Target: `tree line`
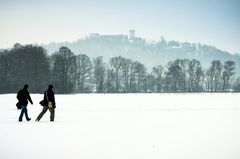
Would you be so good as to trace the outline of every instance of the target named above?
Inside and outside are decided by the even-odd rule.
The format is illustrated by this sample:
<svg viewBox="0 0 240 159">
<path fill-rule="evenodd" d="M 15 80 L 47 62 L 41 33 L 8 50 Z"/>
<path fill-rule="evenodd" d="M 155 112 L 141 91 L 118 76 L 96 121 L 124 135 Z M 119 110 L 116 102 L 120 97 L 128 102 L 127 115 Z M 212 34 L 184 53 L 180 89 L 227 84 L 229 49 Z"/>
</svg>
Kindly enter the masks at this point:
<svg viewBox="0 0 240 159">
<path fill-rule="evenodd" d="M 53 84 L 56 93 L 66 94 L 67 93 L 146 93 L 179 92 L 240 92 L 240 78 L 235 78 L 236 65 L 235 62 L 230 60 L 223 63 L 218 60 L 213 60 L 208 68 L 203 68 L 199 60 L 193 59 L 178 59 L 171 61 L 165 66 L 158 65 L 154 67 L 149 73 L 145 66 L 141 62 L 120 56 L 113 57 L 106 63 L 101 55 L 92 59 L 87 54 L 74 54 L 68 47 L 60 47 L 59 50 L 49 56 L 43 47 L 35 45 L 24 45 L 16 44 L 10 49 L 0 50 L 0 93 L 14 93 L 24 85 L 22 84 L 29 83 L 31 93 L 42 93 L 46 88 L 49 83 Z"/>
</svg>

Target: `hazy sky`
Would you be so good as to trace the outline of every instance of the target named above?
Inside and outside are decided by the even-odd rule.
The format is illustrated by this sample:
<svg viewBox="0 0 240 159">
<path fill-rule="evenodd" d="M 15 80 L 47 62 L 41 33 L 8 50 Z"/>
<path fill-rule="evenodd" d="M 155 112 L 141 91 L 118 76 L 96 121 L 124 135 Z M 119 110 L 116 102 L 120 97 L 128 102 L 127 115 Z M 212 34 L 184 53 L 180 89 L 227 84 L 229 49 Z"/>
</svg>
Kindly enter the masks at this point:
<svg viewBox="0 0 240 159">
<path fill-rule="evenodd" d="M 128 34 L 128 29 L 136 29 L 136 35 L 146 38 L 148 40 L 159 40 L 162 35 L 168 40 L 177 40 L 183 42 L 198 42 L 214 46 L 223 50 L 240 53 L 240 0 L 0 0 L 0 48 L 6 47 L 10 47 L 17 42 L 24 44 L 29 43 L 44 43 L 66 41 L 73 41 L 91 33 L 112 34 Z"/>
</svg>

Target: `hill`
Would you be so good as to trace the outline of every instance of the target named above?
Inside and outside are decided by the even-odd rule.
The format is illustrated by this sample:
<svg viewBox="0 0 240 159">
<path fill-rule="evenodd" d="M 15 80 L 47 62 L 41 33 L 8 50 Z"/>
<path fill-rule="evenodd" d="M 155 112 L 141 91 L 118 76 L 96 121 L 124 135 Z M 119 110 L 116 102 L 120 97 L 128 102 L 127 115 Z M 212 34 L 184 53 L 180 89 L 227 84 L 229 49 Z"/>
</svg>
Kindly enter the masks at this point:
<svg viewBox="0 0 240 159">
<path fill-rule="evenodd" d="M 45 45 L 44 46 L 50 54 L 55 52 L 58 48 L 62 46 L 66 46 L 71 49 L 74 53 L 79 54 L 86 54 L 90 57 L 103 56 L 106 62 L 110 58 L 114 56 L 119 56 L 119 55 L 139 61 L 145 64 L 148 69 L 151 70 L 153 66 L 159 65 L 165 65 L 169 62 L 179 58 L 184 59 L 184 58 L 191 59 L 195 59 L 200 61 L 204 68 L 207 68 L 213 60 L 219 60 L 222 62 L 229 60 L 235 61 L 237 73 L 239 73 L 240 63 L 240 57 L 238 53 L 233 54 L 226 51 L 223 51 L 215 47 L 198 43 L 193 43 L 173 41 L 167 41 L 162 37 L 160 41 L 156 42 L 148 42 L 143 38 L 136 37 L 132 37 L 125 35 L 109 35 L 91 34 L 84 38 L 78 40 L 74 42 L 52 43 Z"/>
</svg>

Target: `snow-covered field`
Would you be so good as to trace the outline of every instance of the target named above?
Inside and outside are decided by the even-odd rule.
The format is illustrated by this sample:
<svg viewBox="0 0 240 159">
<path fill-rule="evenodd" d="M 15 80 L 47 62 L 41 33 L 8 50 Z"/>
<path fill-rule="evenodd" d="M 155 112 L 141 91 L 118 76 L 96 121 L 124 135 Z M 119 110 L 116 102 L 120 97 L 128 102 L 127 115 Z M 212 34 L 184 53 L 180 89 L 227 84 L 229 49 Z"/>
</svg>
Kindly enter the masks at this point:
<svg viewBox="0 0 240 159">
<path fill-rule="evenodd" d="M 16 110 L 16 94 L 8 94 L 4 95 L 0 95 L 0 159 L 240 159 L 240 94 L 99 94 L 56 95 L 56 101 L 57 105 L 55 122 L 50 124 L 49 119 L 50 114 L 48 111 L 39 123 L 34 121 L 42 108 L 38 103 L 42 99 L 43 95 L 35 94 L 31 94 L 34 104 L 28 106 L 28 112 L 33 121 L 27 122 L 24 117 L 24 122 L 19 123 L 18 118 L 20 111 Z"/>
</svg>

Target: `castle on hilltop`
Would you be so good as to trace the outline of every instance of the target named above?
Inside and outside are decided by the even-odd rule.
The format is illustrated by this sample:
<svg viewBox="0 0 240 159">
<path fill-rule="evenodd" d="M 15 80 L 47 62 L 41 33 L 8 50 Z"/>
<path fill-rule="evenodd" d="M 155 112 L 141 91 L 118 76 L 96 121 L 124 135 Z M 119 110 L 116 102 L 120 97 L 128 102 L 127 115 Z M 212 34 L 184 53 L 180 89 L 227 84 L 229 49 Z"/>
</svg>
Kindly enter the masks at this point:
<svg viewBox="0 0 240 159">
<path fill-rule="evenodd" d="M 90 38 L 100 38 L 98 37 L 105 38 L 113 39 L 120 38 L 127 38 L 129 40 L 133 40 L 137 39 L 135 35 L 135 30 L 129 30 L 129 35 L 128 36 L 123 34 L 115 35 L 102 35 L 98 33 L 92 33 L 90 34 Z"/>
<path fill-rule="evenodd" d="M 141 44 L 145 44 L 145 39 L 140 37 L 136 37 L 136 33 L 135 30 L 129 30 L 129 34 L 127 35 L 122 34 L 116 35 L 104 35 L 97 33 L 91 33 L 88 37 L 88 38 L 102 41 L 103 43 L 104 41 L 110 43 L 112 42 L 115 43 L 115 42 L 120 43 L 130 43 L 128 42 L 132 43 L 137 44 L 135 43 Z"/>
</svg>

